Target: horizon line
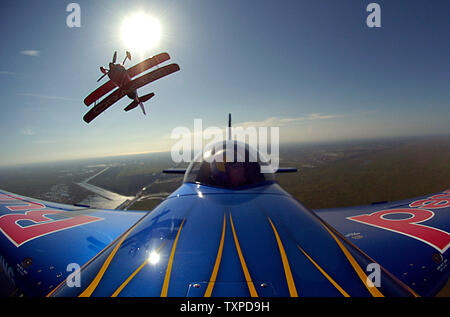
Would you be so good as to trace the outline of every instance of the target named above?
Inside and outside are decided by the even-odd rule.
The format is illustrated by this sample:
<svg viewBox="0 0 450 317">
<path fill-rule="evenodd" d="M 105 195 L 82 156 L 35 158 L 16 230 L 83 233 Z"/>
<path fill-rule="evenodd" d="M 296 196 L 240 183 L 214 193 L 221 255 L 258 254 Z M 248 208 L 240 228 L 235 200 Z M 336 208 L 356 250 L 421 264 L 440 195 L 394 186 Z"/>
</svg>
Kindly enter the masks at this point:
<svg viewBox="0 0 450 317">
<path fill-rule="evenodd" d="M 135 156 L 149 154 L 155 154 L 170 153 L 170 150 L 166 150 L 162 151 L 157 150 L 155 151 L 131 152 L 100 155 L 83 157 L 75 158 L 69 158 L 54 160 L 49 160 L 33 162 L 29 162 L 8 164 L 0 164 L 0 168 L 10 168 L 28 166 L 46 164 L 57 163 L 61 163 L 77 161 L 100 159 L 115 158 L 122 157 Z M 294 141 L 280 142 L 280 145 L 299 145 L 322 144 L 328 144 L 332 143 L 372 141 L 382 140 L 403 139 L 421 138 L 436 137 L 450 137 L 450 133 L 443 133 L 439 134 L 421 135 L 399 136 L 392 136 L 372 137 L 349 139 L 326 140 L 304 141 Z M 192 151 L 196 152 L 196 149 L 192 149 Z"/>
</svg>

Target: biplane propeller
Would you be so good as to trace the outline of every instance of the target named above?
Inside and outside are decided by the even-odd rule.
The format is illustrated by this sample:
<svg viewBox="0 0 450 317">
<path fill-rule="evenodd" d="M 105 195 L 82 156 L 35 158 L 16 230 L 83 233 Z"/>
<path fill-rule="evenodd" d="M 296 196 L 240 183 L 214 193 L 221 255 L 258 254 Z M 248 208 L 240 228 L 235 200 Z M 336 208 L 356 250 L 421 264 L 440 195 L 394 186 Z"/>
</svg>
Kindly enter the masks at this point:
<svg viewBox="0 0 450 317">
<path fill-rule="evenodd" d="M 106 69 L 102 66 L 100 66 L 100 71 L 104 74 L 96 81 L 98 82 L 106 76 L 115 63 L 117 58 L 117 51 L 115 51 L 113 55 L 112 61 L 109 65 L 110 69 Z M 122 63 L 123 66 L 125 62 L 128 58 L 131 62 L 131 53 L 128 51 L 126 51 L 126 55 Z"/>
</svg>

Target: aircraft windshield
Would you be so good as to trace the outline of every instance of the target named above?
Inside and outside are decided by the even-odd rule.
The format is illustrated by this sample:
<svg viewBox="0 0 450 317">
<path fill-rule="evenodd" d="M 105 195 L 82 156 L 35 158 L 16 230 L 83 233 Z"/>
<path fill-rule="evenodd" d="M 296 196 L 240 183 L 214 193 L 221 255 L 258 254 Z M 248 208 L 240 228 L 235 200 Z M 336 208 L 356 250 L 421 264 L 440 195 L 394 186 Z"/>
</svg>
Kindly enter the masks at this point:
<svg viewBox="0 0 450 317">
<path fill-rule="evenodd" d="M 236 188 L 259 184 L 271 180 L 275 180 L 274 174 L 267 162 L 266 158 L 245 144 L 234 141 L 224 141 L 216 144 L 199 154 L 189 166 L 184 177 L 184 182 L 192 182 L 207 185 L 226 188 Z M 262 173 L 269 169 L 272 173 Z M 266 166 L 266 170 L 261 168 Z"/>
</svg>

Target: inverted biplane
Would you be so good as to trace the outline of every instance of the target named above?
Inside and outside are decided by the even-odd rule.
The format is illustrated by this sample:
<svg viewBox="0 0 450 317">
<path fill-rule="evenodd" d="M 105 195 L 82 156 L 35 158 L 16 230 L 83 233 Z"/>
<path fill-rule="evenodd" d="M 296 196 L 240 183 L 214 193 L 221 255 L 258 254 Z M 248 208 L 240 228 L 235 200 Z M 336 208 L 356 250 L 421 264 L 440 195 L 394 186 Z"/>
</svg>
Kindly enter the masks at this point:
<svg viewBox="0 0 450 317">
<path fill-rule="evenodd" d="M 114 53 L 112 61 L 109 65 L 109 69 L 99 67 L 103 75 L 96 81 L 99 81 L 107 76 L 111 79 L 88 95 L 84 100 L 85 106 L 95 105 L 82 119 L 87 123 L 89 123 L 108 108 L 125 96 L 133 100 L 124 110 L 128 111 L 140 106 L 145 116 L 146 113 L 143 103 L 154 96 L 153 92 L 140 97 L 136 94 L 138 89 L 154 81 L 180 70 L 179 66 L 175 63 L 160 67 L 153 71 L 134 79 L 133 78 L 149 69 L 162 63 L 170 59 L 169 53 L 161 53 L 145 60 L 128 69 L 123 66 L 127 59 L 131 60 L 131 55 L 127 50 L 126 56 L 122 64 L 116 64 L 117 52 Z M 116 88 L 118 88 L 98 103 L 96 101 Z"/>
</svg>

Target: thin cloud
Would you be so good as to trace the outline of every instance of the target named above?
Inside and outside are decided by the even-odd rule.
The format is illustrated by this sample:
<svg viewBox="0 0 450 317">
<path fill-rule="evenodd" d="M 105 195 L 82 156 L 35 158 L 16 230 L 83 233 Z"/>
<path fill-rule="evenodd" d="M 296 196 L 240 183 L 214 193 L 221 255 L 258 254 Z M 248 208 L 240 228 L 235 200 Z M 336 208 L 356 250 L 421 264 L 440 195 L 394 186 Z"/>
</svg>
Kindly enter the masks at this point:
<svg viewBox="0 0 450 317">
<path fill-rule="evenodd" d="M 0 71 L 0 75 L 12 75 L 15 73 L 8 71 Z"/>
<path fill-rule="evenodd" d="M 19 52 L 19 53 L 23 55 L 35 57 L 40 56 L 40 51 L 38 50 L 23 50 Z"/>
<path fill-rule="evenodd" d="M 33 143 L 38 144 L 50 144 L 55 143 L 55 141 L 49 140 L 38 140 Z"/>
<path fill-rule="evenodd" d="M 17 95 L 21 96 L 25 96 L 37 98 L 53 100 L 58 100 L 71 101 L 75 101 L 74 99 L 65 97 L 50 95 L 35 94 L 25 93 L 18 93 Z"/>
<path fill-rule="evenodd" d="M 257 127 L 284 126 L 289 124 L 293 124 L 305 121 L 322 120 L 332 119 L 340 117 L 339 115 L 332 115 L 334 114 L 324 115 L 319 113 L 309 114 L 309 115 L 291 118 L 285 118 L 271 117 L 266 119 L 262 121 L 250 121 L 237 124 L 243 127 Z"/>
<path fill-rule="evenodd" d="M 22 136 L 23 135 L 29 136 L 37 134 L 30 128 L 27 128 L 21 131 Z"/>
</svg>

